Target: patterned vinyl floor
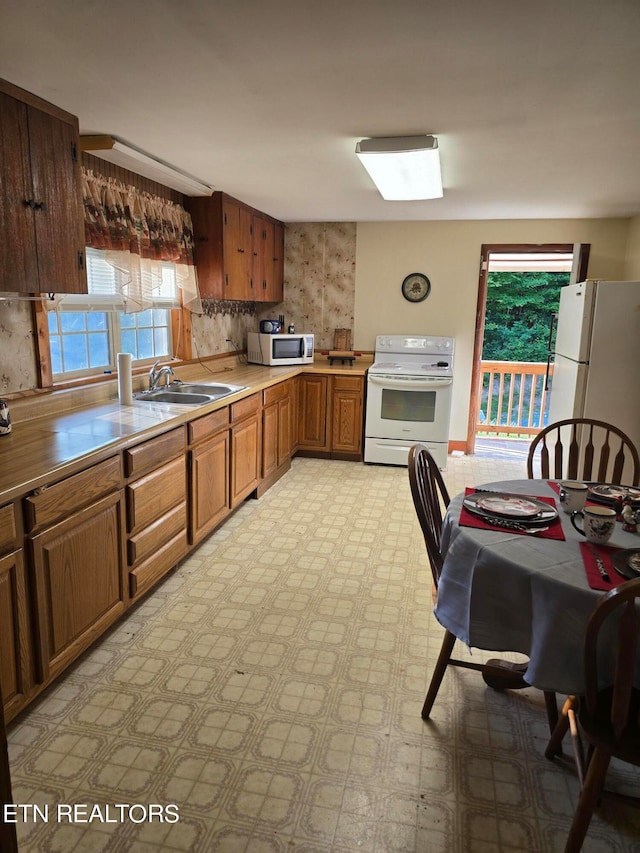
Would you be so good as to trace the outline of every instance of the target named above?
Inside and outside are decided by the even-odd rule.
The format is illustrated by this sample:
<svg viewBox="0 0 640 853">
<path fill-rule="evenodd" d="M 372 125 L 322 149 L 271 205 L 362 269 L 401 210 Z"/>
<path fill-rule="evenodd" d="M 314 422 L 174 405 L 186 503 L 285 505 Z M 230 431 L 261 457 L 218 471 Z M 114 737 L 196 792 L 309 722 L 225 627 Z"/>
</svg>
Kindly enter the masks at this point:
<svg viewBox="0 0 640 853">
<path fill-rule="evenodd" d="M 419 718 L 426 685 L 443 635 L 431 612 L 431 579 L 404 468 L 296 458 L 291 471 L 259 501 L 249 501 L 9 728 L 14 802 L 39 806 L 38 814 L 26 808 L 18 818 L 20 850 L 65 853 L 285 853 L 329 853 L 417 851 L 424 853 L 495 853 L 499 851 L 561 851 L 576 800 L 577 782 L 570 761 L 550 763 L 543 755 L 547 734 L 543 701 L 537 690 L 499 693 L 486 688 L 477 672 L 448 671 L 429 724 Z M 603 853 L 640 850 L 640 809 L 607 798 L 593 823 L 585 850 Z M 523 461 L 450 457 L 446 477 L 452 494 L 467 485 L 524 475 Z M 613 767 L 610 786 L 639 789 L 638 776 L 623 765 Z"/>
</svg>

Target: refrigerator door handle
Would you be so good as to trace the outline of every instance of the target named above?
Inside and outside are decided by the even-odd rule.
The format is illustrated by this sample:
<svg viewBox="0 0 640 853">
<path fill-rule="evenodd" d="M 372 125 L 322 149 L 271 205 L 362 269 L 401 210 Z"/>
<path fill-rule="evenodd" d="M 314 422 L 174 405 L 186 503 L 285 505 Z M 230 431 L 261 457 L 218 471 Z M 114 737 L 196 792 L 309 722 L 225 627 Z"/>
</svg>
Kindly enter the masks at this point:
<svg viewBox="0 0 640 853">
<path fill-rule="evenodd" d="M 552 347 L 553 335 L 558 318 L 558 313 L 553 313 L 550 318 L 548 344 L 548 353 L 545 377 L 544 388 L 545 392 L 549 390 L 550 367 L 552 358 L 554 354 Z"/>
</svg>

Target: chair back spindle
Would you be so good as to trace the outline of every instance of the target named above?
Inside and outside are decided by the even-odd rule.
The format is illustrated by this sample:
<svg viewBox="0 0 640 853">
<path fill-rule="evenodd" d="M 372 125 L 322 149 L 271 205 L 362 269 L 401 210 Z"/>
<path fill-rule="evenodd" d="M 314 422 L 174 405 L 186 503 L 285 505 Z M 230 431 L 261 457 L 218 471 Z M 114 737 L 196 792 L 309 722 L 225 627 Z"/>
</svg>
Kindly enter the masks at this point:
<svg viewBox="0 0 640 853">
<path fill-rule="evenodd" d="M 527 461 L 527 473 L 530 478 L 534 478 L 534 463 L 539 462 L 540 476 L 544 478 L 553 477 L 557 479 L 578 479 L 586 481 L 637 486 L 640 480 L 640 458 L 634 444 L 624 432 L 607 422 L 583 418 L 576 418 L 555 422 L 541 431 L 531 443 Z"/>
</svg>

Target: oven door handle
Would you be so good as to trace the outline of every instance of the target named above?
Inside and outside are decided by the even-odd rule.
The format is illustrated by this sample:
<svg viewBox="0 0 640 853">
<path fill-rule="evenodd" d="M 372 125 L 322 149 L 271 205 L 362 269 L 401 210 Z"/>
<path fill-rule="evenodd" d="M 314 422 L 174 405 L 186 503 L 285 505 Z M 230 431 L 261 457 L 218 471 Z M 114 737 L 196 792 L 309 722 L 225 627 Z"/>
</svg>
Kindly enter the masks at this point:
<svg viewBox="0 0 640 853">
<path fill-rule="evenodd" d="M 452 379 L 441 378 L 400 380 L 395 377 L 386 377 L 381 375 L 369 374 L 368 378 L 370 383 L 392 389 L 411 390 L 417 390 L 442 389 L 448 386 L 452 385 Z"/>
</svg>

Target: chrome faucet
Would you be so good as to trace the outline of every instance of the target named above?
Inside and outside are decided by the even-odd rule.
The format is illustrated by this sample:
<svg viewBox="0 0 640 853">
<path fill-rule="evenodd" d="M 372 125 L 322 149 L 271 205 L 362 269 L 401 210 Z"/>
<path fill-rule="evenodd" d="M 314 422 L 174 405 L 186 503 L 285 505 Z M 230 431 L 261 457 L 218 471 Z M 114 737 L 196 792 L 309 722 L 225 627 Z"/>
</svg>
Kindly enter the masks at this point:
<svg viewBox="0 0 640 853">
<path fill-rule="evenodd" d="M 171 377 L 176 375 L 174 371 L 168 364 L 158 369 L 159 359 L 154 364 L 149 373 L 149 391 L 157 390 L 160 386 L 162 377 L 165 376 L 165 386 L 168 387 L 171 381 Z"/>
</svg>

